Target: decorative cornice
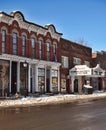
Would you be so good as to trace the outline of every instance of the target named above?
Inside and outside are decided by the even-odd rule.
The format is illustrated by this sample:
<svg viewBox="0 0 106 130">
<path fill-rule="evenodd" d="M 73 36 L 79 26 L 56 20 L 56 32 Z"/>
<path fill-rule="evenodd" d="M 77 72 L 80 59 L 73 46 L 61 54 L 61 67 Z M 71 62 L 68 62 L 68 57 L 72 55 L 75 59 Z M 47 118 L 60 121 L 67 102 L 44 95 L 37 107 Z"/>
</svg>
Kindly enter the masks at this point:
<svg viewBox="0 0 106 130">
<path fill-rule="evenodd" d="M 29 22 L 25 20 L 24 15 L 19 11 L 15 11 L 13 12 L 9 15 L 4 12 L 0 12 L 0 21 L 9 24 L 7 25 L 12 25 L 12 24 L 15 19 L 18 23 L 20 28 L 23 29 L 27 29 L 29 32 L 32 31 L 38 34 L 43 34 L 45 36 L 48 31 L 51 35 L 53 39 L 54 38 L 58 40 L 59 42 L 61 35 L 62 37 L 62 33 L 58 33 L 55 28 L 53 24 L 45 25 L 47 26 L 43 27 L 34 23 Z"/>
</svg>

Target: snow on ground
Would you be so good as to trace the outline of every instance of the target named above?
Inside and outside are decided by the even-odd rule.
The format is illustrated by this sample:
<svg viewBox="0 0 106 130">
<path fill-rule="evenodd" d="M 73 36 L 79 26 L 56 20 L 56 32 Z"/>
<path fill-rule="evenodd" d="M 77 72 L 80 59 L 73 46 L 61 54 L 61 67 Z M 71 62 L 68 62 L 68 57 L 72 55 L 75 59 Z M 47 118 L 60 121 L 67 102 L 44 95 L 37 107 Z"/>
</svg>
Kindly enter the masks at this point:
<svg viewBox="0 0 106 130">
<path fill-rule="evenodd" d="M 40 105 L 47 105 L 52 104 L 67 103 L 82 101 L 85 101 L 97 99 L 106 98 L 106 92 L 100 91 L 94 91 L 94 93 L 92 94 L 85 94 L 87 95 L 83 94 L 82 95 L 76 94 L 59 94 L 51 96 L 47 95 L 42 95 L 38 97 L 29 96 L 25 98 L 26 97 L 21 97 L 17 99 L 1 99 L 0 102 L 0 107 L 8 107 L 15 106 L 13 107 L 21 106 L 25 106 Z"/>
</svg>

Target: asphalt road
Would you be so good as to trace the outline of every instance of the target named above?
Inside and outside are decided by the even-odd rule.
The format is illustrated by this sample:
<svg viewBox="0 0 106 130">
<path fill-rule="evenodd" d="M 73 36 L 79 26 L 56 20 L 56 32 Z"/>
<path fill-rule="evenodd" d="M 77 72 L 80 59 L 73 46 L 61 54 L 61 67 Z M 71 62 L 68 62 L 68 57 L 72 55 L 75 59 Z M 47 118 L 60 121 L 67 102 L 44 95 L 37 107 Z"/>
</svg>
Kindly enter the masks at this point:
<svg viewBox="0 0 106 130">
<path fill-rule="evenodd" d="M 98 100 L 100 101 L 95 101 L 82 103 L 72 104 L 64 104 L 52 106 L 44 106 L 17 108 L 10 108 L 0 109 L 0 130 L 106 130 L 106 100 Z"/>
</svg>

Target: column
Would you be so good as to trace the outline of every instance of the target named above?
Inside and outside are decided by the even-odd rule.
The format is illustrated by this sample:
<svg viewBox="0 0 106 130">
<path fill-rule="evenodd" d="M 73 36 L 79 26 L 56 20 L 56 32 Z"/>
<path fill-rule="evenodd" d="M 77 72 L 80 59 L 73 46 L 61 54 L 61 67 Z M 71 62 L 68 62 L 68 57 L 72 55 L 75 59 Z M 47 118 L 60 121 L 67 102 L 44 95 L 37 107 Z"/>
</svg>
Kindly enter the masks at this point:
<svg viewBox="0 0 106 130">
<path fill-rule="evenodd" d="M 38 83 L 38 65 L 35 65 L 35 72 L 36 70 L 35 77 L 35 88 L 36 86 L 35 91 L 38 92 L 39 92 Z"/>
<path fill-rule="evenodd" d="M 10 59 L 10 63 L 9 74 L 9 93 L 11 93 L 11 79 L 12 67 L 12 61 Z"/>
<path fill-rule="evenodd" d="M 33 63 L 31 66 L 32 72 L 31 77 L 32 75 L 32 81 L 30 89 L 32 86 L 32 93 L 36 92 L 35 91 L 35 65 Z M 31 82 L 31 81 L 30 80 L 30 82 Z"/>
<path fill-rule="evenodd" d="M 31 65 L 29 63 L 28 68 L 28 93 L 32 92 L 31 91 L 30 82 L 31 84 L 30 77 L 30 71 Z"/>
<path fill-rule="evenodd" d="M 20 90 L 20 61 L 18 61 L 17 64 L 17 91 L 19 94 Z"/>
<path fill-rule="evenodd" d="M 38 66 L 37 68 L 35 64 L 33 70 L 34 71 L 33 74 L 33 84 L 34 92 L 38 91 L 36 89 L 38 85 Z M 36 75 L 37 73 L 37 77 Z M 37 81 L 37 85 L 36 83 Z"/>
<path fill-rule="evenodd" d="M 74 83 L 75 77 L 73 75 L 71 78 L 71 86 L 70 90 L 71 88 L 71 93 L 74 93 Z"/>
<path fill-rule="evenodd" d="M 45 65 L 45 92 L 47 92 L 47 86 L 46 88 L 47 83 L 46 85 L 47 73 L 47 69 Z"/>
<path fill-rule="evenodd" d="M 80 95 L 82 92 L 82 77 L 78 77 L 78 91 Z"/>
<path fill-rule="evenodd" d="M 50 67 L 50 91 L 52 92 L 53 91 L 52 88 L 52 67 Z"/>
</svg>

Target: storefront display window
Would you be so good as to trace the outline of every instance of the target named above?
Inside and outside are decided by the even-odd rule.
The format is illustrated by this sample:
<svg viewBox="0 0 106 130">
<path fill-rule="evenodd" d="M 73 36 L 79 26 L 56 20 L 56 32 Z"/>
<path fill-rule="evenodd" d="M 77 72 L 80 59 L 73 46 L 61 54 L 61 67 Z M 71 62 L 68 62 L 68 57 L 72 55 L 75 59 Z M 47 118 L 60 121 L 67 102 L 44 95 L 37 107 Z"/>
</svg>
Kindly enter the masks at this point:
<svg viewBox="0 0 106 130">
<path fill-rule="evenodd" d="M 62 92 L 66 91 L 66 79 L 61 79 L 61 90 Z"/>
<path fill-rule="evenodd" d="M 20 85 L 21 89 L 25 89 L 27 87 L 28 83 L 27 84 L 28 78 L 27 80 L 28 74 L 26 70 L 27 68 L 24 67 L 22 62 L 20 65 Z"/>
<path fill-rule="evenodd" d="M 38 71 L 38 81 L 39 91 L 44 93 L 45 91 L 45 69 L 41 68 L 39 68 Z"/>
<path fill-rule="evenodd" d="M 52 70 L 52 88 L 53 92 L 58 92 L 58 70 Z"/>
<path fill-rule="evenodd" d="M 6 96 L 8 93 L 9 77 L 9 62 L 7 61 L 0 60 L 0 96 Z"/>
</svg>

